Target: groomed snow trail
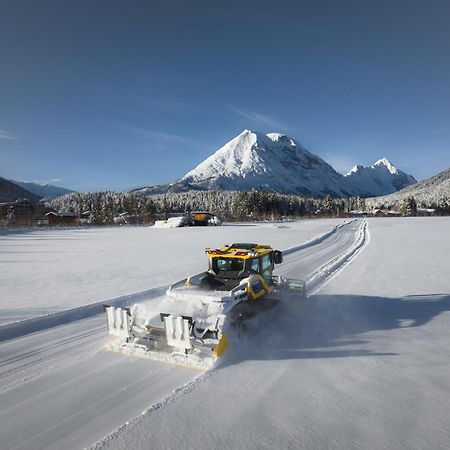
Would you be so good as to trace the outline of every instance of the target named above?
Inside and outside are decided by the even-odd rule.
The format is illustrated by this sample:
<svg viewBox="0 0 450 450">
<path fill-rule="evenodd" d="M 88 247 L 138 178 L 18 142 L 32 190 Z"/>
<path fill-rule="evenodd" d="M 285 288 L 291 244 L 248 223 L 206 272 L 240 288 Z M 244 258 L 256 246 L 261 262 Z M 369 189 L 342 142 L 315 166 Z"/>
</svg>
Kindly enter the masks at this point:
<svg viewBox="0 0 450 450">
<path fill-rule="evenodd" d="M 135 415 L 166 394 L 195 378 L 200 373 L 189 369 L 154 363 L 148 360 L 127 358 L 112 353 L 99 351 L 105 341 L 105 330 L 104 317 L 97 317 L 54 328 L 3 343 L 0 347 L 1 356 L 0 371 L 0 426 L 2 438 L 1 447 L 10 449 L 27 448 L 32 449 L 55 448 L 82 448 L 91 444 L 108 430 L 114 429 L 124 423 L 130 414 Z"/>
<path fill-rule="evenodd" d="M 370 243 L 339 274 L 328 281 L 319 294 L 288 308 L 263 330 L 248 338 L 234 354 L 227 353 L 218 367 L 190 385 L 189 389 L 169 398 L 162 408 L 153 409 L 122 427 L 95 447 L 113 450 L 156 448 L 235 449 L 305 449 L 364 450 L 449 449 L 450 397 L 450 277 L 450 241 L 448 237 L 450 218 L 428 218 L 370 219 Z"/>
<path fill-rule="evenodd" d="M 133 359 L 100 350 L 107 339 L 104 315 L 97 315 L 92 317 L 23 336 L 0 344 L 0 429 L 2 437 L 1 446 L 8 449 L 75 448 L 89 446 L 173 392 L 178 387 L 189 383 L 202 373 L 195 370 L 177 367 L 142 359 Z M 338 229 L 323 240 L 311 246 L 292 252 L 287 256 L 280 272 L 286 276 L 305 278 L 337 255 L 345 253 L 353 244 L 361 223 L 354 221 Z"/>
</svg>

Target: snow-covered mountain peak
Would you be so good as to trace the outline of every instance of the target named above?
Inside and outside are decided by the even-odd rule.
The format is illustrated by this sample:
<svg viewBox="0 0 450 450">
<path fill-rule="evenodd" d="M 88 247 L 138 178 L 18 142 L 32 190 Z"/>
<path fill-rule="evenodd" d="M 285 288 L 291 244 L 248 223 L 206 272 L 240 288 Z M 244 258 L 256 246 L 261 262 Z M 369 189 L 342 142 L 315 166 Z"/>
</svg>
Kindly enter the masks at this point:
<svg viewBox="0 0 450 450">
<path fill-rule="evenodd" d="M 345 177 L 321 158 L 305 149 L 298 141 L 284 134 L 275 132 L 264 134 L 253 130 L 245 129 L 180 179 L 168 185 L 143 188 L 137 191 L 148 193 L 171 192 L 184 192 L 190 190 L 215 190 L 248 191 L 255 190 L 322 197 L 328 195 L 340 197 L 382 195 L 396 191 L 416 181 L 413 177 L 398 170 L 385 158 L 380 159 L 373 166 L 365 167 L 357 164 Z"/>
<path fill-rule="evenodd" d="M 361 165 L 354 166 L 351 171 L 345 175 L 345 179 L 348 186 L 348 190 L 359 193 L 365 196 L 371 196 L 386 195 L 383 193 L 391 193 L 396 191 L 416 182 L 414 177 L 399 170 L 386 158 L 381 158 L 368 168 Z"/>
<path fill-rule="evenodd" d="M 398 174 L 399 172 L 398 170 L 387 158 L 383 157 L 374 163 L 371 167 L 373 168 L 380 167 L 384 167 L 392 174 Z"/>
<path fill-rule="evenodd" d="M 346 174 L 345 175 L 346 177 L 351 175 L 353 173 L 357 173 L 364 168 L 362 165 L 356 165 Z"/>
<path fill-rule="evenodd" d="M 297 144 L 294 139 L 293 139 L 289 137 L 284 134 L 276 133 L 269 133 L 265 135 L 271 140 L 271 141 L 286 144 L 292 147 L 296 147 L 298 145 Z"/>
<path fill-rule="evenodd" d="M 270 139 L 275 142 L 277 142 L 281 140 L 285 140 L 287 138 L 286 135 L 278 133 L 269 133 L 265 135 Z"/>
<path fill-rule="evenodd" d="M 270 191 L 320 196 L 329 194 L 336 195 L 347 195 L 340 187 L 340 179 L 342 175 L 338 174 L 332 167 L 319 157 L 309 152 L 293 139 L 281 133 L 270 133 L 266 135 L 258 132 L 246 129 L 183 177 L 180 181 L 208 189 L 243 190 L 259 189 Z"/>
</svg>

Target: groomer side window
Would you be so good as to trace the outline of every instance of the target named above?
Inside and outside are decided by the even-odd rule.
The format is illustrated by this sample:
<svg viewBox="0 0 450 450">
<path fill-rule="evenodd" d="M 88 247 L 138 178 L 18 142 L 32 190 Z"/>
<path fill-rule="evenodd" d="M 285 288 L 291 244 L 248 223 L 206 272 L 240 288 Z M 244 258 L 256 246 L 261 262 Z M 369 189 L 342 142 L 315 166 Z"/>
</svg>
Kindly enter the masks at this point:
<svg viewBox="0 0 450 450">
<path fill-rule="evenodd" d="M 262 263 L 262 275 L 266 281 L 271 281 L 272 275 L 272 264 L 270 256 L 270 254 L 266 254 L 268 255 L 264 255 L 261 259 Z"/>
</svg>

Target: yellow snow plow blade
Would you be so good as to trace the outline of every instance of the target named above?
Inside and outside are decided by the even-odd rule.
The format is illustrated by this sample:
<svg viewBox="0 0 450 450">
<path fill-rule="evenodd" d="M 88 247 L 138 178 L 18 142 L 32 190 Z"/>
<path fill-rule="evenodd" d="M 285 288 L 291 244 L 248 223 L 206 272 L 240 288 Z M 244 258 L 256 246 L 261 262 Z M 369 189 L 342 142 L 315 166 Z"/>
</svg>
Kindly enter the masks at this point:
<svg viewBox="0 0 450 450">
<path fill-rule="evenodd" d="M 227 339 L 225 334 L 223 334 L 218 344 L 213 350 L 213 354 L 218 358 L 222 356 L 226 349 L 228 345 Z"/>
</svg>

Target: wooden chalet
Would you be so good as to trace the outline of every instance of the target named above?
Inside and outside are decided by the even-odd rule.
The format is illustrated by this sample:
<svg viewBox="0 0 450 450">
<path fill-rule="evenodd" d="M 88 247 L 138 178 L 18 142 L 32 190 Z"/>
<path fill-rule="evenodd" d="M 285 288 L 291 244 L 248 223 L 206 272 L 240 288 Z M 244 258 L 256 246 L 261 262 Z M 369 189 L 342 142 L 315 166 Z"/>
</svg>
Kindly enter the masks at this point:
<svg viewBox="0 0 450 450">
<path fill-rule="evenodd" d="M 80 220 L 80 216 L 78 213 L 70 212 L 57 212 L 51 211 L 46 214 L 48 221 L 48 225 L 53 226 L 68 226 L 75 225 L 79 224 Z"/>
</svg>

